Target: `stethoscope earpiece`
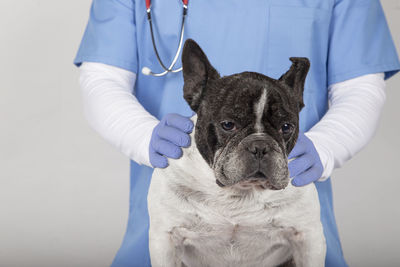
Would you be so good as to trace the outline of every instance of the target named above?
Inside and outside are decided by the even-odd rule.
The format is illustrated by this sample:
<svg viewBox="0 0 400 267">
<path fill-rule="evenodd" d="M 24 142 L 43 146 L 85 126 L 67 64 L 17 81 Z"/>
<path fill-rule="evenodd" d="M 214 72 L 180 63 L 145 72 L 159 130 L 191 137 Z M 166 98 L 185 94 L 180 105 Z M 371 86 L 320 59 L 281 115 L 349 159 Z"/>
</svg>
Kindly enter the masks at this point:
<svg viewBox="0 0 400 267">
<path fill-rule="evenodd" d="M 145 0 L 146 4 L 146 10 L 147 16 L 149 23 L 153 48 L 158 61 L 161 66 L 164 70 L 164 72 L 158 73 L 153 73 L 150 68 L 146 67 L 142 67 L 142 73 L 145 75 L 151 75 L 157 77 L 163 76 L 171 72 L 173 73 L 178 72 L 182 70 L 182 68 L 174 69 L 173 68 L 176 63 L 177 60 L 179 55 L 182 48 L 183 37 L 184 33 L 184 25 L 188 7 L 188 0 L 182 0 L 183 6 L 182 20 L 180 37 L 179 44 L 178 48 L 175 54 L 175 56 L 169 67 L 167 68 L 162 61 L 159 55 L 155 42 L 151 17 L 151 0 Z"/>
</svg>

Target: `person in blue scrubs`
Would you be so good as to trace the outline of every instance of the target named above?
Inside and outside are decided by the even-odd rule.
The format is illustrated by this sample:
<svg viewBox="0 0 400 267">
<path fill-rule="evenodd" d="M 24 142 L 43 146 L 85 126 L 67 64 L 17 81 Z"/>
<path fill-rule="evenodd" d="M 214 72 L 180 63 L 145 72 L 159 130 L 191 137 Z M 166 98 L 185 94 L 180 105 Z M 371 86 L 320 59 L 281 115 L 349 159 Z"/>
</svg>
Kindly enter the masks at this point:
<svg viewBox="0 0 400 267">
<path fill-rule="evenodd" d="M 327 89 L 330 85 L 366 74 L 384 72 L 386 79 L 392 76 L 400 67 L 396 53 L 380 2 L 376 0 L 261 0 L 254 1 L 232 0 L 197 0 L 189 2 L 184 39 L 192 38 L 201 46 L 216 69 L 224 76 L 244 71 L 255 71 L 277 79 L 290 67 L 289 57 L 308 57 L 311 62 L 311 67 L 306 83 L 304 95 L 305 106 L 300 115 L 300 131 L 305 132 L 318 122 L 328 109 Z M 78 66 L 83 62 L 98 62 L 119 67 L 136 73 L 135 95 L 146 110 L 159 119 L 170 113 L 177 113 L 188 117 L 193 113 L 183 98 L 183 78 L 181 72 L 159 77 L 145 76 L 140 71 L 146 66 L 158 73 L 163 71 L 155 57 L 147 18 L 145 0 L 93 0 L 89 21 L 74 63 Z M 148 233 L 149 221 L 147 207 L 147 194 L 153 169 L 131 161 L 130 207 L 128 224 L 124 240 L 111 266 L 151 266 L 148 247 Z M 152 16 L 155 27 L 156 44 L 161 58 L 168 62 L 172 62 L 179 39 L 182 11 L 182 2 L 177 0 L 154 0 L 152 4 Z M 316 182 L 321 206 L 321 218 L 327 243 L 326 266 L 347 266 L 343 256 L 333 210 L 331 181 L 328 179 L 322 182 Z M 175 67 L 182 66 L 179 60 Z"/>
</svg>

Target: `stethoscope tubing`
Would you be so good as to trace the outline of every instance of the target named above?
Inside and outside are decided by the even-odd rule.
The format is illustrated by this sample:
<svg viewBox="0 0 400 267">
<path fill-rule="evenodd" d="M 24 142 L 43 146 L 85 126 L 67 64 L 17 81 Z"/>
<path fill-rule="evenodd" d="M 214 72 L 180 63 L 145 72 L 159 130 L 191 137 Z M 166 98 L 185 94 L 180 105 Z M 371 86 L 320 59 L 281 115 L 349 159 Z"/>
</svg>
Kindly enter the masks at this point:
<svg viewBox="0 0 400 267">
<path fill-rule="evenodd" d="M 147 67 L 142 68 L 142 73 L 146 75 L 151 75 L 156 77 L 160 77 L 165 75 L 171 72 L 172 73 L 176 73 L 182 71 L 182 67 L 177 69 L 173 69 L 173 68 L 177 61 L 182 47 L 184 32 L 184 26 L 185 20 L 187 13 L 187 5 L 183 3 L 183 10 L 181 27 L 179 44 L 174 57 L 171 63 L 168 68 L 167 68 L 162 60 L 159 55 L 155 42 L 153 27 L 151 15 L 151 7 L 147 8 L 146 13 L 147 11 L 147 18 L 149 22 L 150 29 L 153 48 L 154 51 L 157 59 L 160 65 L 164 70 L 163 72 L 159 73 L 155 73 L 151 71 L 152 70 Z"/>
</svg>

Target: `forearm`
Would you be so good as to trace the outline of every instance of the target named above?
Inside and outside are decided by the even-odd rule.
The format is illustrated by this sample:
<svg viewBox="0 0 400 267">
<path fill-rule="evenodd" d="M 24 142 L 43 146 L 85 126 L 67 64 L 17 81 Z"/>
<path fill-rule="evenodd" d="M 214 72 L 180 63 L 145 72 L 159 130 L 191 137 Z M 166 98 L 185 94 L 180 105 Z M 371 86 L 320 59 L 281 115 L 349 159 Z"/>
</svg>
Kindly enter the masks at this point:
<svg viewBox="0 0 400 267">
<path fill-rule="evenodd" d="M 120 151 L 131 159 L 139 163 L 150 166 L 148 149 L 152 132 L 158 121 L 154 116 L 147 112 L 132 93 L 136 78 L 136 74 L 132 72 L 119 68 L 99 63 L 89 62 L 84 62 L 80 68 L 80 82 L 85 116 L 91 127 L 105 139 Z"/>
<path fill-rule="evenodd" d="M 314 144 L 319 155 L 324 168 L 323 174 L 320 180 L 324 180 L 328 178 L 334 169 L 340 167 L 364 147 L 370 140 L 376 131 L 381 112 L 386 98 L 384 75 L 383 73 L 365 75 L 333 85 L 328 89 L 330 108 L 320 121 L 305 134 L 311 139 Z"/>
</svg>

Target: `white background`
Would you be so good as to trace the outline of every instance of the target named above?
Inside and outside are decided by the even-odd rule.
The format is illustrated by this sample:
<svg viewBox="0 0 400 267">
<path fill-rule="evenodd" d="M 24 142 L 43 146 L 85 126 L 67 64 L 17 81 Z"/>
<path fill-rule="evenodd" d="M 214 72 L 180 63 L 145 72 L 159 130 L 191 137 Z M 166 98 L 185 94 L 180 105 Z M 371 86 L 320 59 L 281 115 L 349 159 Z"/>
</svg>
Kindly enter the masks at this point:
<svg viewBox="0 0 400 267">
<path fill-rule="evenodd" d="M 90 129 L 83 117 L 78 82 L 78 71 L 72 63 L 88 19 L 90 0 L 59 1 L 51 0 L 0 0 L 0 200 L 0 266 L 14 267 L 37 266 L 45 267 L 50 266 L 109 266 L 122 240 L 127 222 L 129 185 L 129 161 Z M 335 210 L 345 256 L 350 266 L 400 266 L 400 207 L 399 130 L 400 74 L 388 81 L 387 92 L 388 97 L 379 129 L 370 145 L 333 175 Z M 382 1 L 396 46 L 400 48 L 400 2 L 395 0 Z"/>
</svg>

